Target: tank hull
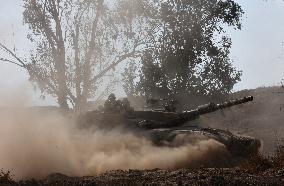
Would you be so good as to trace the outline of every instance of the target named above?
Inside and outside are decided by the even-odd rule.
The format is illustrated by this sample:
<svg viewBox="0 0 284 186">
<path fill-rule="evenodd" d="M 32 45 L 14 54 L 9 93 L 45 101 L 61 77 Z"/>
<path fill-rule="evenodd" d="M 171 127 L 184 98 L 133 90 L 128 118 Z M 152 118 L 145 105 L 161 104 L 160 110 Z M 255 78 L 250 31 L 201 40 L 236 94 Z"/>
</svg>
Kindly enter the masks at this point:
<svg viewBox="0 0 284 186">
<path fill-rule="evenodd" d="M 167 146 L 175 148 L 176 147 L 190 144 L 194 145 L 203 140 L 213 140 L 224 146 L 233 159 L 242 159 L 257 155 L 261 146 L 261 142 L 257 139 L 249 137 L 236 135 L 228 131 L 219 129 L 208 128 L 204 128 L 197 126 L 191 126 L 189 121 L 196 119 L 201 115 L 205 114 L 237 105 L 246 103 L 253 100 L 252 96 L 231 100 L 219 104 L 209 103 L 210 104 L 200 106 L 194 110 L 181 112 L 181 113 L 151 110 L 149 111 L 135 111 L 130 108 L 128 101 L 125 100 L 125 106 L 116 102 L 116 100 L 109 99 L 107 102 L 107 106 L 102 112 L 96 111 L 91 111 L 78 118 L 81 128 L 87 128 L 94 127 L 95 129 L 106 130 L 111 130 L 114 128 L 123 128 L 123 130 L 134 134 L 141 137 L 146 138 L 151 141 L 154 145 L 161 146 Z"/>
</svg>

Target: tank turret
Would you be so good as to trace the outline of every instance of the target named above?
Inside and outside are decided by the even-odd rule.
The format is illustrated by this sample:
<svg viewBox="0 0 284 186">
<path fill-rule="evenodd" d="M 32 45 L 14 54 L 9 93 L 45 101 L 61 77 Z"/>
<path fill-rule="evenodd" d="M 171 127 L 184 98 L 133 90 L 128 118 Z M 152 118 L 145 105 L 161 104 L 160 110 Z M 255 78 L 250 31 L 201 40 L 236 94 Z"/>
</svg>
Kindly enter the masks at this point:
<svg viewBox="0 0 284 186">
<path fill-rule="evenodd" d="M 151 120 L 146 120 L 139 122 L 139 126 L 147 129 L 164 128 L 178 127 L 189 121 L 193 120 L 197 118 L 202 115 L 217 111 L 223 109 L 231 107 L 237 105 L 243 104 L 248 102 L 253 101 L 253 96 L 249 96 L 243 98 L 230 100 L 219 104 L 211 103 L 204 105 L 202 105 L 195 109 L 190 111 L 185 111 L 181 113 L 177 113 L 177 114 L 176 118 L 166 122 L 162 122 Z M 157 115 L 159 115 L 158 112 Z"/>
</svg>

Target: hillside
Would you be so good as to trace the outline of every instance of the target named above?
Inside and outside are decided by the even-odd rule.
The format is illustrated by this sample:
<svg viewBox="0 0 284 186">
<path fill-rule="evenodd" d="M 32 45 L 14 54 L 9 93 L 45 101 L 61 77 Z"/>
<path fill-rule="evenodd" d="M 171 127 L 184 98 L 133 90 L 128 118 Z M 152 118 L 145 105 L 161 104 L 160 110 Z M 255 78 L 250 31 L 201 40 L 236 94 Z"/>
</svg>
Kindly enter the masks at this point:
<svg viewBox="0 0 284 186">
<path fill-rule="evenodd" d="M 259 88 L 251 90 L 245 90 L 232 94 L 231 98 L 236 98 L 250 95 L 254 96 L 254 101 L 243 105 L 235 106 L 231 108 L 209 114 L 203 116 L 196 122 L 202 126 L 206 126 L 220 128 L 229 130 L 239 134 L 246 135 L 261 139 L 263 143 L 263 151 L 265 155 L 272 154 L 274 150 L 275 144 L 279 143 L 283 140 L 284 132 L 284 89 L 281 87 L 269 87 L 265 88 Z"/>
</svg>

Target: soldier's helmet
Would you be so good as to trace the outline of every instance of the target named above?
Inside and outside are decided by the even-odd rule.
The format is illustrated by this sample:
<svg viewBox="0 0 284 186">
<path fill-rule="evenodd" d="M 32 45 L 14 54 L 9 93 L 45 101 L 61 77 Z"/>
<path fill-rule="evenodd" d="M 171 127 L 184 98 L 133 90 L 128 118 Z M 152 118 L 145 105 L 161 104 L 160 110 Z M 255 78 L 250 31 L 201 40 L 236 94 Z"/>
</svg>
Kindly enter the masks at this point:
<svg viewBox="0 0 284 186">
<path fill-rule="evenodd" d="M 108 100 L 111 101 L 115 101 L 116 99 L 116 98 L 115 94 L 111 93 L 108 97 Z"/>
</svg>

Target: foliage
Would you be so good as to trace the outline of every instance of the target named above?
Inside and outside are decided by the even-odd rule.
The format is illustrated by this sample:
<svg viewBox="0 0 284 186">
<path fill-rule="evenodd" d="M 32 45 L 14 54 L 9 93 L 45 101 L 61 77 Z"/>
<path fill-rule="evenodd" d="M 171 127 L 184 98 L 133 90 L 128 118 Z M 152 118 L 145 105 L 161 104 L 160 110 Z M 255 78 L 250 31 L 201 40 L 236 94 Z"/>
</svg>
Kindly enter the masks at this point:
<svg viewBox="0 0 284 186">
<path fill-rule="evenodd" d="M 134 92 L 127 89 L 128 87 L 135 88 L 137 95 L 142 95 L 148 97 L 176 97 L 193 95 L 194 96 L 214 96 L 230 92 L 235 84 L 240 80 L 241 72 L 236 70 L 232 65 L 229 56 L 231 45 L 231 39 L 226 35 L 225 26 L 227 25 L 236 29 L 241 29 L 241 25 L 240 21 L 243 12 L 240 6 L 232 0 L 227 0 L 223 1 L 219 0 L 205 1 L 207 0 L 183 1 L 178 0 L 170 1 L 148 1 L 148 7 L 143 8 L 143 12 L 148 12 L 144 19 L 148 19 L 148 25 L 158 25 L 156 32 L 149 33 L 156 39 L 152 40 L 155 49 L 148 50 L 143 53 L 142 64 L 139 68 L 138 79 L 133 85 L 125 85 L 126 92 Z M 142 0 L 135 0 L 143 4 L 147 4 Z M 132 83 L 126 80 L 125 84 Z"/>
<path fill-rule="evenodd" d="M 41 90 L 43 95 L 51 95 L 55 97 L 62 108 L 68 108 L 70 104 L 77 109 L 81 110 L 90 98 L 101 97 L 116 82 L 112 73 L 117 65 L 125 61 L 133 60 L 124 75 L 124 90 L 129 95 L 142 95 L 148 97 L 161 97 L 170 96 L 174 97 L 203 96 L 213 96 L 230 92 L 236 82 L 240 80 L 241 73 L 232 66 L 229 59 L 229 50 L 231 46 L 231 39 L 225 34 L 224 24 L 237 29 L 241 28 L 240 19 L 243 12 L 240 6 L 231 0 L 222 1 L 218 0 L 207 1 L 203 0 L 187 1 L 176 0 L 172 1 L 140 0 L 118 0 L 114 1 L 94 0 L 24 0 L 24 23 L 29 26 L 30 32 L 28 37 L 35 47 L 30 56 L 27 60 L 23 60 L 1 43 L 0 48 L 12 56 L 13 60 L 0 58 L 0 60 L 10 62 L 26 69 L 30 76 L 30 80 Z"/>
<path fill-rule="evenodd" d="M 30 76 L 30 80 L 41 89 L 43 95 L 51 95 L 56 97 L 59 104 L 62 108 L 68 108 L 70 104 L 75 108 L 82 109 L 86 104 L 88 99 L 95 97 L 101 97 L 100 93 L 104 93 L 111 87 L 108 82 L 115 83 L 112 73 L 117 65 L 130 58 L 135 58 L 139 57 L 138 53 L 143 50 L 146 46 L 141 46 L 146 40 L 146 38 L 136 37 L 128 26 L 128 21 L 124 12 L 118 10 L 107 1 L 101 0 L 30 0 L 24 0 L 24 24 L 28 25 L 30 32 L 28 37 L 35 47 L 30 56 L 26 61 L 21 59 L 5 46 L 1 44 L 2 49 L 11 55 L 14 60 L 4 59 L 0 59 L 6 61 L 11 62 L 26 69 Z M 98 91 L 102 89 L 106 91 Z"/>
</svg>

